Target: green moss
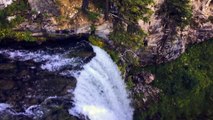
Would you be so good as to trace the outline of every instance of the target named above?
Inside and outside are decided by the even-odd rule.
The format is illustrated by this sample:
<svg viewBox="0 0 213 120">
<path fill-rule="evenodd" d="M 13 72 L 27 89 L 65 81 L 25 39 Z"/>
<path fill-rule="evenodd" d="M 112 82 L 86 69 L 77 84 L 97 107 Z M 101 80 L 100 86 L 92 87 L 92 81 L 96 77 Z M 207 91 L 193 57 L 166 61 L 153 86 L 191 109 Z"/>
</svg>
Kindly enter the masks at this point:
<svg viewBox="0 0 213 120">
<path fill-rule="evenodd" d="M 102 49 L 104 45 L 104 42 L 99 38 L 93 35 L 92 35 L 90 36 L 89 37 L 89 42 L 94 45 L 97 46 L 101 47 Z"/>
<path fill-rule="evenodd" d="M 33 37 L 32 37 L 30 32 L 16 32 L 10 29 L 3 29 L 1 30 L 0 28 L 0 41 L 3 39 L 14 39 L 18 41 L 35 41 L 37 40 Z"/>
<path fill-rule="evenodd" d="M 190 47 L 181 57 L 174 61 L 169 63 L 156 66 L 152 66 L 144 69 L 156 74 L 156 79 L 154 82 L 154 86 L 159 88 L 163 91 L 160 97 L 160 101 L 153 104 L 149 108 L 146 113 L 141 113 L 142 118 L 149 118 L 154 119 L 157 115 L 161 117 L 157 119 L 167 120 L 172 119 L 176 120 L 177 119 L 213 119 L 213 91 L 212 93 L 213 87 L 213 62 L 212 64 L 213 58 L 213 40 L 209 40 L 209 41 L 201 44 Z M 141 118 L 136 120 L 142 120 Z"/>
<path fill-rule="evenodd" d="M 135 84 L 133 83 L 132 76 L 129 76 L 127 79 L 126 86 L 127 84 L 127 89 L 131 90 L 131 88 L 132 90 Z"/>
<path fill-rule="evenodd" d="M 87 17 L 90 21 L 94 21 L 97 20 L 100 15 L 99 13 L 94 12 L 90 11 L 86 11 L 86 15 Z"/>
<path fill-rule="evenodd" d="M 124 48 L 129 49 L 133 51 L 137 51 L 139 49 L 143 48 L 144 44 L 144 41 L 143 41 L 147 34 L 142 30 L 141 29 L 140 27 L 135 24 L 128 25 L 127 29 L 126 31 L 124 27 L 125 25 L 123 23 L 119 22 L 115 24 L 114 25 L 114 29 L 112 33 L 111 32 L 109 37 L 111 41 L 112 40 L 116 45 L 117 46 Z"/>
<path fill-rule="evenodd" d="M 106 50 L 116 64 L 117 63 L 120 61 L 119 54 L 119 53 L 113 50 L 108 49 Z"/>
<path fill-rule="evenodd" d="M 91 31 L 94 32 L 95 32 L 96 28 L 96 27 L 93 23 L 91 26 Z"/>
<path fill-rule="evenodd" d="M 111 34 L 110 35 L 110 39 L 111 39 L 117 44 L 124 47 L 130 48 L 136 50 L 143 46 L 143 41 L 141 40 L 143 40 L 142 36 L 133 34 L 130 34 L 127 32 L 118 31 L 120 32 L 115 32 Z"/>
</svg>

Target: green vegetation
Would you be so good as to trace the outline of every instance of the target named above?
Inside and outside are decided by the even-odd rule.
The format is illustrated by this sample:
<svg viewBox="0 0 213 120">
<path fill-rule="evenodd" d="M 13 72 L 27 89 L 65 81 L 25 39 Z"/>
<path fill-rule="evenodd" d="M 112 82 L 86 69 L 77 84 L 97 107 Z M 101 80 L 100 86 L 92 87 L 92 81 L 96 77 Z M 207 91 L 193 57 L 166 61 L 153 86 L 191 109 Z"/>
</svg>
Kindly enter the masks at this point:
<svg viewBox="0 0 213 120">
<path fill-rule="evenodd" d="M 116 46 L 116 51 L 112 51 L 111 47 L 109 50 L 106 49 L 113 59 L 117 64 L 122 72 L 124 74 L 126 70 L 126 67 L 130 65 L 136 66 L 139 64 L 139 60 L 137 54 L 137 52 L 143 49 L 144 47 L 144 39 L 146 35 L 138 26 L 130 26 L 133 28 L 131 32 L 130 28 L 128 31 L 125 31 L 121 24 L 117 24 L 115 27 L 113 32 L 109 34 L 111 35 L 109 37 L 113 42 L 114 46 Z"/>
<path fill-rule="evenodd" d="M 90 11 L 86 11 L 87 18 L 91 21 L 93 21 L 97 20 L 100 15 L 98 13 Z"/>
<path fill-rule="evenodd" d="M 32 37 L 30 33 L 31 32 L 17 32 L 11 29 L 13 28 L 20 24 L 20 23 L 24 22 L 24 21 L 27 16 L 28 10 L 30 10 L 30 8 L 27 0 L 16 0 L 16 1 L 4 9 L 2 10 L 0 10 L 0 40 L 5 39 L 26 40 L 24 41 L 35 41 L 35 38 Z M 8 16 L 15 16 L 15 19 L 14 19 L 10 21 L 6 18 L 8 18 Z"/>
<path fill-rule="evenodd" d="M 1 30 L 3 28 L 9 28 L 14 27 L 24 21 L 24 19 L 26 16 L 27 11 L 29 8 L 29 6 L 27 0 L 18 0 L 16 1 L 4 9 L 2 10 L 0 10 L 0 26 Z M 12 15 L 16 15 L 16 18 L 10 22 L 7 19 L 8 16 L 14 16 Z"/>
<path fill-rule="evenodd" d="M 92 34 L 89 38 L 89 42 L 94 45 L 97 46 L 101 47 L 102 49 L 104 46 L 104 44 L 101 39 L 93 35 Z"/>
<path fill-rule="evenodd" d="M 138 19 L 143 19 L 143 20 L 148 22 L 150 15 L 152 15 L 153 11 L 149 8 L 150 5 L 154 5 L 154 1 L 152 0 L 121 0 L 123 1 L 119 0 L 114 0 L 114 2 L 118 8 L 119 12 L 121 15 L 121 17 L 131 23 L 133 23 L 137 22 Z"/>
<path fill-rule="evenodd" d="M 190 24 L 192 16 L 192 7 L 190 5 L 190 0 L 165 0 L 165 1 L 162 6 L 159 12 L 159 14 L 164 14 L 165 16 L 165 22 L 170 23 L 172 24 L 180 27 L 183 28 L 188 25 Z"/>
<path fill-rule="evenodd" d="M 150 15 L 152 15 L 153 12 L 148 6 L 154 5 L 154 1 L 152 0 L 142 0 L 144 1 L 138 0 L 127 0 L 119 1 L 115 0 L 114 3 L 118 9 L 119 14 L 117 15 L 121 18 L 117 18 L 115 23 L 114 26 L 114 31 L 111 33 L 110 38 L 110 39 L 114 41 L 116 45 L 136 51 L 143 47 L 144 44 L 143 41 L 146 35 L 143 30 L 142 31 L 139 25 L 138 27 L 138 20 L 141 19 L 147 22 L 148 22 Z M 125 25 L 128 28 L 124 28 Z M 125 21 L 126 25 L 124 23 Z"/>
<path fill-rule="evenodd" d="M 142 47 L 143 47 L 143 39 L 145 36 L 146 35 L 141 29 L 138 25 L 138 23 L 137 23 L 139 19 L 143 19 L 144 21 L 148 22 L 150 15 L 152 15 L 153 11 L 148 7 L 155 4 L 153 0 L 142 0 L 144 1 L 138 0 L 122 0 L 124 1 L 112 0 L 114 1 L 110 1 L 118 10 L 118 13 L 114 13 L 120 18 L 115 18 L 114 31 L 110 36 L 110 39 L 114 41 L 118 46 L 131 48 L 132 49 L 137 50 Z M 103 1 L 93 0 L 93 3 L 98 7 L 99 7 L 104 10 L 106 8 L 105 4 L 109 1 Z M 122 23 L 126 23 L 127 25 L 127 30 L 125 30 L 124 26 L 126 25 Z M 113 11 L 109 10 L 109 13 Z M 91 18 L 96 18 L 94 17 L 88 17 Z M 92 16 L 94 16 L 93 13 Z"/>
<path fill-rule="evenodd" d="M 16 32 L 10 29 L 3 29 L 1 30 L 0 31 L 0 41 L 3 39 L 14 39 L 18 41 L 23 40 L 31 42 L 29 41 L 35 41 L 37 40 L 33 37 L 32 37 L 30 32 Z"/>
<path fill-rule="evenodd" d="M 125 48 L 132 49 L 135 51 L 143 47 L 144 43 L 143 42 L 144 36 L 145 38 L 145 34 L 142 30 L 138 30 L 137 32 L 132 33 L 122 30 L 117 30 L 119 31 L 115 31 L 110 34 L 110 39 L 114 41 L 117 45 Z"/>
<path fill-rule="evenodd" d="M 153 12 L 149 7 L 149 6 L 154 5 L 154 1 L 152 0 L 142 0 L 144 1 L 138 0 L 125 0 L 121 1 L 115 0 L 113 2 L 118 11 L 117 12 L 119 13 L 112 13 L 115 14 L 114 19 L 114 29 L 112 33 L 110 34 L 110 38 L 113 42 L 119 52 L 117 53 L 120 57 L 122 54 L 122 58 L 118 59 L 123 59 L 118 66 L 122 66 L 120 70 L 125 71 L 125 67 L 131 65 L 135 66 L 138 65 L 139 60 L 137 56 L 135 56 L 138 51 L 142 50 L 144 47 L 144 40 L 147 34 L 142 30 L 138 24 L 138 20 L 141 19 L 147 22 L 149 21 L 149 17 L 151 16 Z M 110 52 L 108 53 L 114 53 L 112 52 L 108 51 Z M 126 51 L 131 51 L 129 52 Z M 120 60 L 115 60 L 118 61 Z"/>
<path fill-rule="evenodd" d="M 174 120 L 178 119 L 183 120 L 191 120 L 198 119 L 202 120 L 213 119 L 213 62 L 212 64 L 213 58 L 213 40 L 209 40 L 208 42 L 202 43 L 198 45 L 193 46 L 187 50 L 188 51 L 175 61 L 155 67 L 149 67 L 145 69 L 150 71 L 156 74 L 156 79 L 154 82 L 154 86 L 160 88 L 162 91 L 159 101 L 149 106 L 148 112 L 142 112 L 140 117 L 138 116 L 137 120 L 141 120 L 145 118 L 148 119 L 148 118 L 153 119 L 157 116 L 164 120 Z"/>
</svg>

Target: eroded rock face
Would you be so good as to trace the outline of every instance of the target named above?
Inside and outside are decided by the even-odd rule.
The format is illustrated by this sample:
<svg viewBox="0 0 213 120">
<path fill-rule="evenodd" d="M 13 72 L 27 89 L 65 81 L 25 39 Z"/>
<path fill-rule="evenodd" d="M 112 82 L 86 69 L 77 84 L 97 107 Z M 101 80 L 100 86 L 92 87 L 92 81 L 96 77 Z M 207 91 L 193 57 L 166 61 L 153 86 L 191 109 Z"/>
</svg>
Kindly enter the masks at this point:
<svg viewBox="0 0 213 120">
<path fill-rule="evenodd" d="M 39 13 L 51 13 L 53 15 L 58 16 L 60 13 L 59 9 L 55 0 L 28 0 L 29 3 L 31 7 L 31 9 Z"/>
<path fill-rule="evenodd" d="M 88 17 L 89 16 L 80 10 L 82 9 L 78 9 L 76 8 L 81 8 L 82 4 L 82 0 L 28 0 L 29 3 L 31 7 L 32 12 L 31 16 L 22 23 L 15 28 L 22 31 L 30 31 L 34 37 L 51 37 L 55 37 L 59 36 L 60 38 L 63 37 L 80 35 L 85 34 L 89 34 L 94 31 L 97 35 L 104 38 L 105 39 L 107 39 L 110 31 L 112 31 L 112 23 L 108 21 L 104 21 L 104 16 L 99 10 L 92 2 L 89 4 L 90 12 L 99 13 L 101 14 L 96 18 L 92 20 Z M 94 26 L 98 29 L 95 32 L 91 27 Z"/>
<path fill-rule="evenodd" d="M 193 8 L 194 6 L 194 11 L 199 11 L 203 13 L 204 15 L 208 16 L 212 15 L 213 10 L 212 5 L 213 7 L 213 1 L 211 0 L 191 0 L 192 2 Z"/>
<path fill-rule="evenodd" d="M 213 5 L 211 0 L 192 0 L 191 3 L 193 10 L 192 24 L 181 31 L 179 28 L 174 29 L 170 28 L 165 28 L 163 19 L 164 15 L 154 14 L 152 15 L 149 23 L 144 23 L 143 21 L 139 21 L 139 25 L 140 25 L 142 29 L 149 33 L 148 37 L 146 38 L 148 41 L 148 46 L 145 50 L 145 51 L 141 56 L 141 58 L 145 58 L 147 59 L 142 59 L 141 61 L 143 65 L 150 64 L 156 64 L 173 60 L 179 57 L 186 50 L 187 46 L 187 45 L 201 42 L 208 39 L 213 38 L 213 24 L 209 19 L 209 17 L 213 15 L 213 11 L 212 7 Z M 152 10 L 156 13 L 161 7 L 164 1 L 159 0 L 155 0 L 156 5 L 154 6 L 150 6 Z M 172 35 L 172 31 L 177 31 L 175 35 Z"/>
<path fill-rule="evenodd" d="M 71 89 L 74 89 L 76 82 L 75 78 L 68 78 L 64 77 L 39 69 L 36 64 L 31 61 L 21 62 L 7 59 L 0 55 L 0 103 L 5 103 L 9 104 L 12 108 L 8 108 L 8 112 L 4 111 L 0 111 L 0 119 L 3 120 L 15 119 L 32 120 L 30 113 L 24 113 L 29 115 L 20 114 L 23 112 L 30 106 L 34 106 L 39 105 L 42 109 L 37 111 L 41 111 L 42 115 L 36 117 L 44 119 L 42 118 L 48 119 L 46 118 L 56 119 L 62 114 L 68 118 L 71 117 L 66 109 L 72 106 L 72 101 L 69 99 L 73 96 L 66 93 Z M 12 116 L 10 113 L 10 109 L 12 111 L 16 111 Z M 57 111 L 59 114 L 50 115 Z M 39 108 L 35 108 L 35 110 Z"/>
</svg>

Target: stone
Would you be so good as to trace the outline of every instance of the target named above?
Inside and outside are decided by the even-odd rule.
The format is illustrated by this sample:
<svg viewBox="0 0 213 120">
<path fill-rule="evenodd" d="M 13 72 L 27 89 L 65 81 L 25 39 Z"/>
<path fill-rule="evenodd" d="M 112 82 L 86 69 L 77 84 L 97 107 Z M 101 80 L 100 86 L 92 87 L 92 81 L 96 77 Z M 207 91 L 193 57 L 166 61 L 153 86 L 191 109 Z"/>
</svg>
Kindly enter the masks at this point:
<svg viewBox="0 0 213 120">
<path fill-rule="evenodd" d="M 8 16 L 7 19 L 9 22 L 10 22 L 15 19 L 16 19 L 16 15 L 12 16 Z"/>
<path fill-rule="evenodd" d="M 15 69 L 15 66 L 10 64 L 2 64 L 1 62 L 0 66 L 0 70 L 11 70 Z"/>
<path fill-rule="evenodd" d="M 13 0 L 0 0 L 0 9 L 2 9 L 8 6 L 9 4 L 10 6 L 13 2 Z"/>
<path fill-rule="evenodd" d="M 31 9 L 35 11 L 40 14 L 41 12 L 41 14 L 46 13 L 51 13 L 53 15 L 57 16 L 61 13 L 60 12 L 56 3 L 55 0 L 28 0 L 29 3 L 31 7 Z"/>
<path fill-rule="evenodd" d="M 0 89 L 3 90 L 9 90 L 13 88 L 14 86 L 14 82 L 11 80 L 0 80 Z"/>
<path fill-rule="evenodd" d="M 145 78 L 145 83 L 148 84 L 152 83 L 155 79 L 155 76 L 154 75 L 150 73 L 151 74 L 147 74 L 143 77 Z"/>
<path fill-rule="evenodd" d="M 133 80 L 135 84 L 151 84 L 155 79 L 155 75 L 151 74 L 153 73 L 143 71 L 143 72 L 138 73 L 133 75 Z"/>
<path fill-rule="evenodd" d="M 188 26 L 183 30 L 181 32 L 180 28 L 173 30 L 170 28 L 165 29 L 163 24 L 167 24 L 163 21 L 164 16 L 158 14 L 153 14 L 150 18 L 150 22 L 146 23 L 141 20 L 138 21 L 138 23 L 143 30 L 149 34 L 146 38 L 148 41 L 148 45 L 141 55 L 140 57 L 141 59 L 141 64 L 144 66 L 148 64 L 158 64 L 170 61 L 176 59 L 183 53 L 184 53 L 188 45 L 202 42 L 211 38 L 213 38 L 213 25 L 208 19 L 213 13 L 212 5 L 212 0 L 202 0 L 204 1 L 191 0 L 191 4 L 193 9 L 193 15 L 192 20 L 193 24 Z M 150 6 L 152 10 L 156 13 L 160 9 L 162 4 L 165 0 L 154 0 L 155 2 L 155 6 Z M 172 31 L 176 31 L 178 32 L 173 35 L 171 33 Z"/>
<path fill-rule="evenodd" d="M 149 102 L 158 100 L 159 96 L 160 91 L 161 93 L 160 89 L 154 87 L 150 85 L 138 84 L 136 84 L 136 85 L 132 91 L 132 94 L 134 97 L 135 98 L 133 103 L 136 110 L 137 109 L 141 109 L 146 108 L 149 104 Z"/>
<path fill-rule="evenodd" d="M 103 22 L 103 24 L 96 26 L 95 35 L 96 35 L 104 39 L 108 39 L 109 38 L 109 34 L 113 31 L 113 24 L 111 22 L 107 21 L 105 22 Z"/>
</svg>

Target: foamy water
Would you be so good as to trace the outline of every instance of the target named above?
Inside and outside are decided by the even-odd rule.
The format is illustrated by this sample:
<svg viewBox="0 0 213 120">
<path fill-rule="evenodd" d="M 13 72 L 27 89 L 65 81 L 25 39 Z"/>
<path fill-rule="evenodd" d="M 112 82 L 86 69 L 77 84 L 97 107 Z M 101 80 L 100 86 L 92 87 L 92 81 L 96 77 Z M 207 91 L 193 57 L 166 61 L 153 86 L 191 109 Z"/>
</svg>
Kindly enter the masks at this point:
<svg viewBox="0 0 213 120">
<path fill-rule="evenodd" d="M 77 80 L 77 85 L 74 91 L 74 98 L 75 104 L 74 102 L 75 107 L 71 109 L 70 108 L 70 113 L 74 115 L 82 114 L 89 117 L 89 119 L 94 120 L 132 120 L 133 113 L 133 109 L 130 106 L 130 99 L 128 99 L 128 96 L 127 91 L 125 88 L 124 80 L 122 80 L 121 74 L 116 65 L 105 51 L 97 47 L 93 46 L 94 51 L 97 55 L 87 64 L 83 66 L 84 70 L 81 71 L 80 75 L 76 76 Z"/>
<path fill-rule="evenodd" d="M 77 66 L 83 62 L 78 58 L 70 58 L 66 56 L 69 52 L 61 53 L 49 54 L 44 51 L 40 51 L 30 52 L 26 50 L 0 50 L 0 54 L 4 55 L 11 59 L 22 61 L 32 60 L 35 62 L 40 62 L 42 63 L 40 67 L 44 70 L 47 70 L 51 72 L 58 72 L 62 75 L 67 76 L 73 76 L 77 79 L 77 83 L 76 87 L 74 91 L 71 90 L 67 92 L 73 91 L 74 96 L 73 100 L 74 108 L 70 108 L 69 113 L 76 116 L 83 115 L 91 120 L 132 120 L 133 113 L 133 109 L 130 105 L 130 100 L 127 92 L 126 87 L 117 66 L 106 52 L 98 47 L 93 46 L 93 49 L 96 55 L 90 62 L 83 66 L 83 70 L 79 72 L 80 71 L 75 71 L 67 69 L 64 70 L 63 68 L 69 66 Z M 13 112 L 13 114 L 24 114 L 29 115 L 42 116 L 43 114 L 39 105 L 33 105 L 28 108 L 22 113 L 17 113 Z M 12 107 L 8 104 L 0 103 L 0 112 Z"/>
<path fill-rule="evenodd" d="M 22 61 L 33 60 L 35 62 L 42 62 L 42 65 L 40 67 L 45 70 L 47 70 L 51 72 L 57 71 L 64 67 L 71 66 L 75 67 L 76 66 L 82 63 L 82 61 L 78 58 L 70 58 L 66 57 L 69 52 L 68 52 L 61 54 L 62 53 L 49 54 L 44 51 L 38 51 L 32 52 L 25 50 L 0 50 L 0 54 L 2 54 L 8 57 L 8 58 L 17 60 Z"/>
<path fill-rule="evenodd" d="M 0 111 L 3 111 L 11 107 L 9 104 L 4 103 L 0 103 Z"/>
</svg>

